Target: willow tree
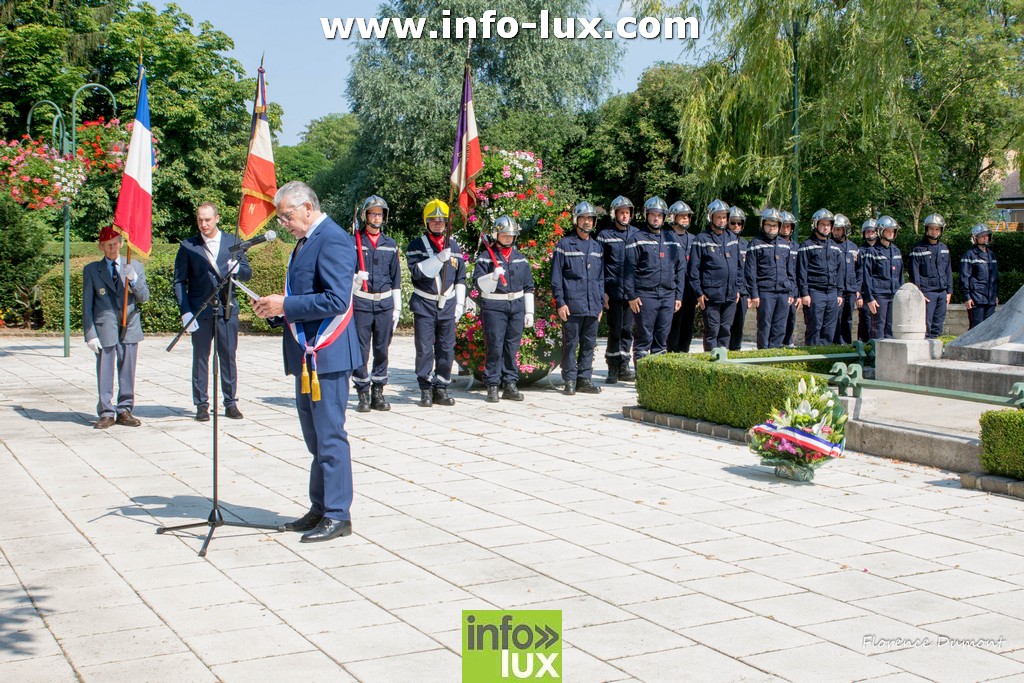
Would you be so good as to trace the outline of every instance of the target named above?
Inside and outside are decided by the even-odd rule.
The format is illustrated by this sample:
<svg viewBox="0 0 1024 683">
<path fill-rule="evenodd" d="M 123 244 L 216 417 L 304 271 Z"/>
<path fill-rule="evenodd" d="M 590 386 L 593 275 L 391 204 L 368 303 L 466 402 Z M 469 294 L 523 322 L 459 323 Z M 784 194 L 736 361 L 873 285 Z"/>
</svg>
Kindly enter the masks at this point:
<svg viewBox="0 0 1024 683">
<path fill-rule="evenodd" d="M 966 221 L 985 214 L 998 174 L 1021 147 L 1019 98 L 1024 82 L 1020 18 L 1024 4 L 1018 0 L 714 0 L 680 4 L 638 0 L 636 14 L 694 14 L 702 20 L 702 34 L 711 38 L 680 121 L 680 158 L 700 174 L 712 193 L 734 185 L 760 183 L 765 201 L 786 206 L 795 171 L 794 144 L 799 139 L 802 163 L 798 179 L 811 191 L 803 208 L 813 211 L 847 178 L 872 195 L 846 196 L 849 205 L 837 208 L 855 216 L 887 211 L 916 227 L 923 212 L 937 209 Z M 798 137 L 794 137 L 794 46 L 799 51 Z"/>
</svg>

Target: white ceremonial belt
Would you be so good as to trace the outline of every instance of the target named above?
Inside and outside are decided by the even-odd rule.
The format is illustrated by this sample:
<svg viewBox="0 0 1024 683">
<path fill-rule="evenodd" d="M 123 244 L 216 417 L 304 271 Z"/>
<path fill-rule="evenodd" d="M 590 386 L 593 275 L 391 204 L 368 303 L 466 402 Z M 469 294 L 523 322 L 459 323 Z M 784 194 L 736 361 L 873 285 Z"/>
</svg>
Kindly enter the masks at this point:
<svg viewBox="0 0 1024 683">
<path fill-rule="evenodd" d="M 453 287 L 451 287 L 443 294 L 439 295 L 426 292 L 414 287 L 413 293 L 427 300 L 438 302 L 445 301 L 452 297 Z"/>
<path fill-rule="evenodd" d="M 505 293 L 489 293 L 482 291 L 480 292 L 481 298 L 489 300 L 510 301 L 522 298 L 524 295 L 524 291 Z"/>
<path fill-rule="evenodd" d="M 373 293 L 369 292 L 365 292 L 360 289 L 356 289 L 353 293 L 356 297 L 377 302 L 386 299 L 390 299 L 392 295 L 391 289 L 384 292 Z"/>
</svg>

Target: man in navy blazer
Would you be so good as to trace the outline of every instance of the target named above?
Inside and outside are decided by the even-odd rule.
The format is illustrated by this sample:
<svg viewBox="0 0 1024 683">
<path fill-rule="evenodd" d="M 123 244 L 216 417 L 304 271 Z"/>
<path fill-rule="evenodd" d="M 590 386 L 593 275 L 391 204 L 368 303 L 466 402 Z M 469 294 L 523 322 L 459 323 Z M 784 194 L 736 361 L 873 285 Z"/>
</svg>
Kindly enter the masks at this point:
<svg viewBox="0 0 1024 683">
<path fill-rule="evenodd" d="M 197 422 L 210 420 L 208 392 L 209 363 L 214 334 L 215 315 L 212 305 L 200 313 L 203 304 L 216 288 L 219 278 L 232 269 L 237 279 L 244 282 L 251 278 L 252 270 L 243 251 L 233 258 L 229 249 L 239 241 L 237 237 L 219 230 L 218 225 L 220 217 L 216 205 L 206 201 L 197 209 L 197 223 L 200 234 L 182 241 L 175 260 L 173 288 L 183 323 L 191 334 L 193 354 L 192 377 L 192 392 Z M 243 416 L 237 406 L 237 374 L 236 357 L 238 330 L 238 303 L 233 290 L 229 302 L 223 294 L 216 320 L 217 350 L 225 416 L 240 420 Z"/>
<path fill-rule="evenodd" d="M 355 326 L 352 322 L 352 292 L 357 263 L 353 238 L 321 210 L 318 198 L 310 187 L 294 180 L 279 189 L 274 199 L 279 221 L 297 240 L 288 265 L 285 294 L 264 296 L 254 303 L 254 311 L 263 318 L 283 317 L 287 327 L 283 335 L 284 362 L 286 374 L 295 376 L 296 406 L 305 443 L 313 457 L 309 488 L 311 506 L 306 515 L 283 526 L 286 531 L 303 531 L 302 542 L 326 541 L 351 534 L 351 507 L 353 492 L 350 447 L 345 429 L 345 414 L 352 371 L 362 365 L 362 358 Z"/>
</svg>

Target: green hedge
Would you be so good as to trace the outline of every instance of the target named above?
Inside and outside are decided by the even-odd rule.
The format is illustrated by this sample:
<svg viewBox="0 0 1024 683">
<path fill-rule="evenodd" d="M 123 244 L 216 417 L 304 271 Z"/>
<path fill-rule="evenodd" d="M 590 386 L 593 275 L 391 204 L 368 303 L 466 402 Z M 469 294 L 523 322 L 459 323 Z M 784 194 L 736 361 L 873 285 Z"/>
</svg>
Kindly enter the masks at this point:
<svg viewBox="0 0 1024 683">
<path fill-rule="evenodd" d="M 982 449 L 981 460 L 984 470 L 989 473 L 1024 480 L 1024 410 L 1012 409 L 989 411 L 983 413 L 980 419 L 981 432 L 980 437 Z"/>
<path fill-rule="evenodd" d="M 762 349 L 739 351 L 731 351 L 727 354 L 730 359 L 751 358 L 759 358 L 821 354 L 849 353 L 854 351 L 854 347 L 846 345 L 832 345 L 830 346 Z M 829 374 L 835 361 L 827 360 L 825 361 L 804 361 L 762 365 L 759 367 L 775 367 L 789 370 L 822 374 Z M 710 353 L 691 354 L 693 357 L 710 362 Z"/>
<path fill-rule="evenodd" d="M 177 250 L 176 246 L 172 249 L 155 249 L 151 258 L 145 261 L 146 276 L 151 296 L 149 301 L 141 307 L 141 316 L 144 332 L 176 332 L 180 326 L 180 317 L 173 293 L 173 267 Z M 260 294 L 283 292 L 286 266 L 293 245 L 279 240 L 251 250 L 248 255 L 254 274 L 247 287 Z M 43 312 L 43 330 L 63 330 L 63 266 L 59 264 L 50 269 L 40 280 Z M 101 258 L 96 245 L 92 245 L 96 255 L 71 258 L 71 329 L 81 331 L 82 272 L 86 264 Z M 241 327 L 243 331 L 280 333 L 282 329 L 273 330 L 265 321 L 254 314 L 247 296 L 239 294 Z M 400 323 L 411 325 L 412 316 L 407 304 L 412 290 L 404 260 L 401 265 L 403 281 L 403 308 Z"/>
<path fill-rule="evenodd" d="M 795 391 L 800 379 L 810 379 L 812 373 L 792 369 L 711 362 L 704 356 L 681 354 L 662 354 L 647 357 L 638 362 L 636 386 L 639 405 L 647 409 L 747 429 L 767 419 L 782 397 Z"/>
</svg>

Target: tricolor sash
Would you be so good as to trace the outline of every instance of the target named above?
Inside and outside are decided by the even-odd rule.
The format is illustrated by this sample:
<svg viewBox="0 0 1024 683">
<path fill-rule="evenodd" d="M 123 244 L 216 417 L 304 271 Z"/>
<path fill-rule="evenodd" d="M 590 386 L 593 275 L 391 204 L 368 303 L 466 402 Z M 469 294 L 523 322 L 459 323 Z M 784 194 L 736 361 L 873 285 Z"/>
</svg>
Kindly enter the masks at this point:
<svg viewBox="0 0 1024 683">
<path fill-rule="evenodd" d="M 819 454 L 824 457 L 842 457 L 844 448 L 843 443 L 837 444 L 814 434 L 792 426 L 778 427 L 770 422 L 757 425 L 753 429 L 754 433 L 783 438 L 805 449 Z"/>
<path fill-rule="evenodd" d="M 351 321 L 353 315 L 352 296 L 351 292 L 346 310 L 343 314 L 324 319 L 321 323 L 315 336 L 311 343 L 307 342 L 305 331 L 301 324 L 289 322 L 285 319 L 292 334 L 298 344 L 303 350 L 301 384 L 301 393 L 305 394 L 310 393 L 313 401 L 320 401 L 320 390 L 316 367 L 317 353 L 335 342 L 341 335 Z M 292 296 L 287 271 L 286 269 L 285 286 L 285 296 Z M 307 370 L 307 356 L 310 357 L 310 366 Z M 288 266 L 289 271 L 292 260 L 290 256 Z"/>
</svg>

